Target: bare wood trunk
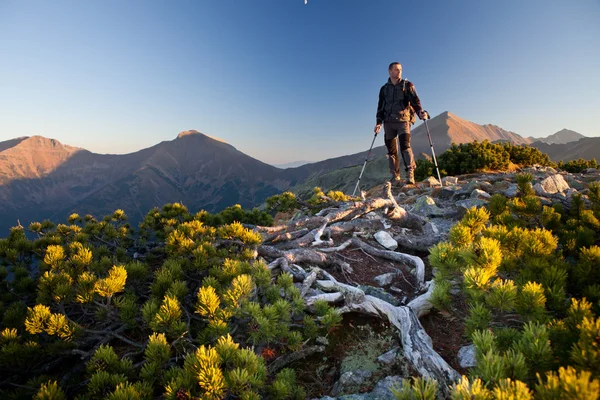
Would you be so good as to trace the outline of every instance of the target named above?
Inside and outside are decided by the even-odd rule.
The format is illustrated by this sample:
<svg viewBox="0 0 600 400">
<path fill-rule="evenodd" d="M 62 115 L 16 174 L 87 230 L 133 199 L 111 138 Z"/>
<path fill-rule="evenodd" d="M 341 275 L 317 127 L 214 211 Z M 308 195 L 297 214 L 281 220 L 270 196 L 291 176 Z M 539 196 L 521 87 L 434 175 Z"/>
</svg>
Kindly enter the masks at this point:
<svg viewBox="0 0 600 400">
<path fill-rule="evenodd" d="M 446 396 L 450 395 L 447 387 L 457 381 L 461 377 L 433 348 L 431 340 L 420 323 L 414 311 L 410 308 L 405 306 L 395 307 L 388 303 L 372 296 L 366 295 L 364 301 L 360 303 L 348 303 L 338 311 L 343 313 L 355 311 L 380 318 L 384 317 L 398 329 L 402 345 L 403 354 L 407 361 L 424 377 L 433 379 L 440 383 L 440 387 Z"/>
</svg>

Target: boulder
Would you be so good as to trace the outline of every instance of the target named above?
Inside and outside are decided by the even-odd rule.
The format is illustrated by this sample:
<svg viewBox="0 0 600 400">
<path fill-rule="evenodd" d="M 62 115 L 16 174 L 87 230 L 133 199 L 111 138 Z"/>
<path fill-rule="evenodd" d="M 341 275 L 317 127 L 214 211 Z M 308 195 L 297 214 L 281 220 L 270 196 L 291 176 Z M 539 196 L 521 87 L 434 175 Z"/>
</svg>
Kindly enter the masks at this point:
<svg viewBox="0 0 600 400">
<path fill-rule="evenodd" d="M 443 215 L 443 211 L 436 204 L 434 199 L 427 195 L 425 195 L 418 198 L 413 206 L 411 211 L 417 214 L 424 216 L 438 216 Z"/>
<path fill-rule="evenodd" d="M 538 196 L 546 196 L 549 194 L 553 194 L 565 191 L 570 188 L 562 175 L 556 174 L 547 177 L 533 186 L 535 191 Z"/>
<path fill-rule="evenodd" d="M 378 243 L 382 245 L 384 247 L 390 250 L 395 250 L 398 246 L 398 244 L 388 232 L 384 231 L 378 231 L 374 236 Z"/>
<path fill-rule="evenodd" d="M 481 199 L 486 200 L 490 198 L 491 197 L 490 194 L 482 190 L 478 189 L 474 189 L 471 194 L 470 197 L 470 198 L 477 199 Z"/>
</svg>

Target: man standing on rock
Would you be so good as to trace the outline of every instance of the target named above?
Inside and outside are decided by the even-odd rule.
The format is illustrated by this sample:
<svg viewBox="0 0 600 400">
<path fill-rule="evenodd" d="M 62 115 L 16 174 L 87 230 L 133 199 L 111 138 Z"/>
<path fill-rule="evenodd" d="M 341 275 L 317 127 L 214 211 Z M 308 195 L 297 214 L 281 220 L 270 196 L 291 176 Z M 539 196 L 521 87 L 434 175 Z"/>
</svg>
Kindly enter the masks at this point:
<svg viewBox="0 0 600 400">
<path fill-rule="evenodd" d="M 401 183 L 398 153 L 398 140 L 400 145 L 401 154 L 407 174 L 407 184 L 414 184 L 414 170 L 416 166 L 410 143 L 410 127 L 415 121 L 415 112 L 421 120 L 427 118 L 427 113 L 423 110 L 414 85 L 410 82 L 402 78 L 402 65 L 398 62 L 394 62 L 389 65 L 388 71 L 390 77 L 386 84 L 380 88 L 374 133 L 378 134 L 383 123 L 385 132 L 384 141 L 388 151 L 389 168 L 392 175 L 391 182 L 397 185 Z"/>
</svg>

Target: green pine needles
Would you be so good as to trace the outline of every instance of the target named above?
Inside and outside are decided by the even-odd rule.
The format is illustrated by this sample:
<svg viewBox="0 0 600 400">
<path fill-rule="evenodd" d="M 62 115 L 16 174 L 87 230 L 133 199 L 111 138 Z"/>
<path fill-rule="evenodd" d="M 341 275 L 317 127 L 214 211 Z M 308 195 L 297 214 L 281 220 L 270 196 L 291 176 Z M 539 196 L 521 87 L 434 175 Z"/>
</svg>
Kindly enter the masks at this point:
<svg viewBox="0 0 600 400">
<path fill-rule="evenodd" d="M 272 220 L 258 211 L 246 212 L 236 205 L 214 216 L 202 211 L 193 215 L 181 204 L 175 203 L 150 211 L 136 233 L 127 222 L 127 216 L 120 209 L 99 221 L 90 216 L 70 215 L 67 224 L 33 223 L 26 229 L 14 228 L 0 244 L 0 370 L 11 375 L 18 386 L 0 389 L 7 396 L 46 399 L 80 398 L 101 399 L 201 398 L 205 399 L 242 398 L 305 399 L 305 391 L 297 384 L 295 372 L 289 368 L 269 374 L 266 363 L 314 343 L 319 336 L 325 336 L 341 322 L 341 315 L 327 304 L 320 304 L 316 311 L 306 307 L 292 276 L 288 274 L 273 274 L 262 260 L 257 259 L 257 249 L 262 237 L 242 224 L 259 222 L 268 225 Z"/>
<path fill-rule="evenodd" d="M 470 209 L 460 222 L 451 229 L 447 241 L 436 245 L 431 251 L 429 259 L 433 267 L 436 285 L 431 300 L 436 308 L 457 314 L 456 305 L 465 300 L 468 305 L 467 314 L 461 316 L 465 323 L 465 332 L 475 344 L 477 365 L 452 388 L 452 398 L 599 398 L 600 320 L 597 315 L 600 308 L 600 249 L 596 244 L 600 238 L 600 183 L 590 185 L 588 204 L 575 196 L 570 210 L 566 211 L 561 207 L 542 207 L 531 187 L 531 174 L 518 175 L 518 196 L 512 200 L 499 195 L 491 197 L 488 209 Z M 415 395 L 423 391 L 413 386 L 409 391 Z M 413 398 L 405 394 L 397 394 L 397 398 Z"/>
</svg>

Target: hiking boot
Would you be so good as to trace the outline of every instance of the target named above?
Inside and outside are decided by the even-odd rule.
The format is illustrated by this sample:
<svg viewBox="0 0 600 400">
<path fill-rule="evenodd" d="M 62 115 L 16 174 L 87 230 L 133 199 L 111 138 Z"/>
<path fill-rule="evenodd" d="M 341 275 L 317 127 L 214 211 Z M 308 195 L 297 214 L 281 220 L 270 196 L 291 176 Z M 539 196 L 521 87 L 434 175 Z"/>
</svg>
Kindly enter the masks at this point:
<svg viewBox="0 0 600 400">
<path fill-rule="evenodd" d="M 407 184 L 411 184 L 411 185 L 415 184 L 414 172 L 415 171 L 411 169 L 407 171 L 409 172 L 408 173 Z"/>
<path fill-rule="evenodd" d="M 402 185 L 402 180 L 400 176 L 398 175 L 394 175 L 389 181 L 393 187 L 397 187 Z"/>
</svg>

